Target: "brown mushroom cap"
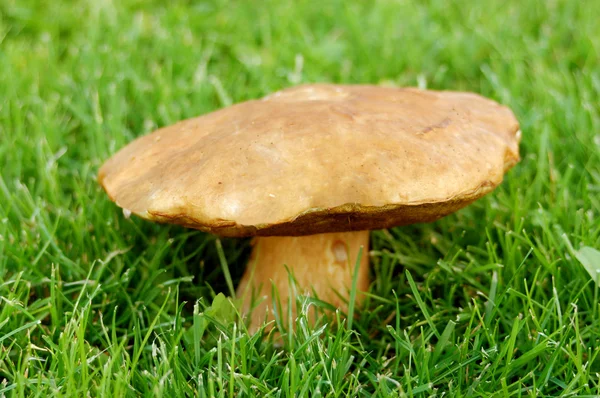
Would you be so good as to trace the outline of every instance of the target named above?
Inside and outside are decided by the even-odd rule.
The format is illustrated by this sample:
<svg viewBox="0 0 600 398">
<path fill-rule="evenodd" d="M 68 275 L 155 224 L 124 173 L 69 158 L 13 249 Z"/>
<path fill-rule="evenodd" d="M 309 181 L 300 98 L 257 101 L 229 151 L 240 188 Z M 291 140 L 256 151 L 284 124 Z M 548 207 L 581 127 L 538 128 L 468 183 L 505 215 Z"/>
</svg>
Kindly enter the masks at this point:
<svg viewBox="0 0 600 398">
<path fill-rule="evenodd" d="M 376 229 L 436 220 L 463 207 L 491 191 L 502 181 L 504 173 L 518 161 L 519 125 L 511 110 L 491 100 L 469 93 L 355 85 L 316 84 L 293 87 L 257 100 L 248 101 L 164 128 L 137 139 L 122 149 L 102 166 L 98 179 L 112 200 L 119 206 L 141 217 L 155 221 L 175 223 L 225 236 L 305 235 L 329 232 Z"/>
</svg>

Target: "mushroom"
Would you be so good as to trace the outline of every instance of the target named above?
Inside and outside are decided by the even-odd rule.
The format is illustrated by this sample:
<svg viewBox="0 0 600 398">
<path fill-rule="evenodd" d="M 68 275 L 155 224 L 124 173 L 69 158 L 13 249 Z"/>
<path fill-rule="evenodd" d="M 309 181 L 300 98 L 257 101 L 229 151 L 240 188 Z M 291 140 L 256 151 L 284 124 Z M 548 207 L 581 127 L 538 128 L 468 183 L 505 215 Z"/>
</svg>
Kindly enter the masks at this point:
<svg viewBox="0 0 600 398">
<path fill-rule="evenodd" d="M 237 290 L 243 297 L 242 313 L 251 313 L 250 324 L 255 327 L 273 316 L 272 284 L 278 290 L 282 314 L 287 314 L 288 299 L 299 293 L 312 294 L 345 310 L 359 249 L 365 248 L 357 269 L 357 291 L 367 291 L 369 284 L 369 230 L 433 221 L 456 211 L 493 190 L 502 181 L 504 173 L 519 161 L 520 125 L 509 109 L 481 96 L 470 93 L 355 85 L 313 84 L 297 86 L 277 92 L 261 99 L 244 102 L 163 128 L 135 140 L 110 158 L 100 169 L 99 180 L 111 199 L 126 211 L 148 220 L 178 224 L 226 237 L 254 237 L 251 258 Z M 296 289 L 290 289 L 288 269 L 296 279 Z M 264 298 L 251 310 L 252 297 Z"/>
</svg>

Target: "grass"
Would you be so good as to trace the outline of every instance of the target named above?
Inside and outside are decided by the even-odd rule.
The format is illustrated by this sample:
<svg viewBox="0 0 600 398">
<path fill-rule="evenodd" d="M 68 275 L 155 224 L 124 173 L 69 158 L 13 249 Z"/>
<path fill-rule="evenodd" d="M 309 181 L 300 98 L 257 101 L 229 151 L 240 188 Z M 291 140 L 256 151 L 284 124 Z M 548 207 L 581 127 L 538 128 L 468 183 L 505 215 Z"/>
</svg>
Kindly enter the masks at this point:
<svg viewBox="0 0 600 398">
<path fill-rule="evenodd" d="M 332 396 L 591 396 L 600 395 L 600 289 L 590 276 L 600 268 L 600 91 L 600 2 L 568 1 L 533 2 L 488 0 L 476 2 L 341 1 L 322 2 L 240 1 L 56 1 L 0 0 L 0 396 Z M 249 335 L 222 294 L 230 295 L 230 279 L 237 283 L 248 252 L 248 243 L 124 217 L 99 189 L 94 177 L 101 162 L 133 138 L 161 126 L 301 82 L 319 81 L 412 85 L 479 92 L 513 108 L 523 127 L 522 160 L 494 193 L 440 222 L 372 233 L 373 280 L 366 305 L 349 326 L 339 313 L 339 326 L 327 326 L 325 318 L 312 328 L 300 317 L 295 337 L 284 339 L 284 348 L 257 334 Z"/>
</svg>

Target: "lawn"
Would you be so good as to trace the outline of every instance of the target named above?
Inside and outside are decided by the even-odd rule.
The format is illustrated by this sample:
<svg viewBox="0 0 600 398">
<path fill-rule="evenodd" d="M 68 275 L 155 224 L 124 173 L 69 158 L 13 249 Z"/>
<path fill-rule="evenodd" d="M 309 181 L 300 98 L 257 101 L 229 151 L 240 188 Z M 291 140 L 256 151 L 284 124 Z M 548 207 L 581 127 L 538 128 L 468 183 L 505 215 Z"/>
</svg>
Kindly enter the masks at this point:
<svg viewBox="0 0 600 398">
<path fill-rule="evenodd" d="M 88 0 L 84 1 L 0 0 L 0 396 L 311 396 L 596 396 L 600 389 L 600 290 L 595 272 L 600 267 L 600 2 L 586 1 L 348 1 L 297 2 Z M 160 127 L 301 82 L 366 83 L 474 91 L 512 107 L 523 130 L 520 161 L 497 190 L 469 207 L 437 222 L 372 232 L 372 282 L 366 302 L 352 322 L 323 318 L 312 327 L 300 316 L 294 335 L 281 330 L 281 341 L 248 333 L 231 308 L 229 286 L 238 282 L 250 249 L 247 240 L 221 239 L 199 232 L 125 217 L 97 185 L 96 174 L 103 161 L 135 137 Z"/>
</svg>

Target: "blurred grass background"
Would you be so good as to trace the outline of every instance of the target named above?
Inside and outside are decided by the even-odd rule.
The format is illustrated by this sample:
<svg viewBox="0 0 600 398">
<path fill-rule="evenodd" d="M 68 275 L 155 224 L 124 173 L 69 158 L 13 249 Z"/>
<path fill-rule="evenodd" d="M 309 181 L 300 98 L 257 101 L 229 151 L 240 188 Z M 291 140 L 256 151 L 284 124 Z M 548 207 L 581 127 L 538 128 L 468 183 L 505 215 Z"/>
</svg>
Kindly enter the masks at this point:
<svg viewBox="0 0 600 398">
<path fill-rule="evenodd" d="M 15 396 L 321 396 L 594 396 L 600 394 L 600 340 L 599 289 L 591 277 L 600 265 L 600 119 L 600 2 L 584 1 L 334 1 L 180 1 L 102 0 L 62 1 L 0 0 L 0 395 Z M 237 281 L 249 251 L 247 241 L 223 240 L 221 254 L 215 237 L 189 230 L 124 219 L 94 180 L 101 162 L 132 139 L 159 127 L 301 82 L 373 83 L 475 91 L 512 107 L 523 127 L 522 160 L 497 191 L 466 209 L 435 223 L 372 233 L 373 280 L 368 301 L 350 331 L 344 323 L 329 327 L 325 318 L 312 329 L 300 318 L 296 335 L 279 347 L 259 335 L 249 335 L 217 293 L 228 293 L 219 254 Z"/>
</svg>

